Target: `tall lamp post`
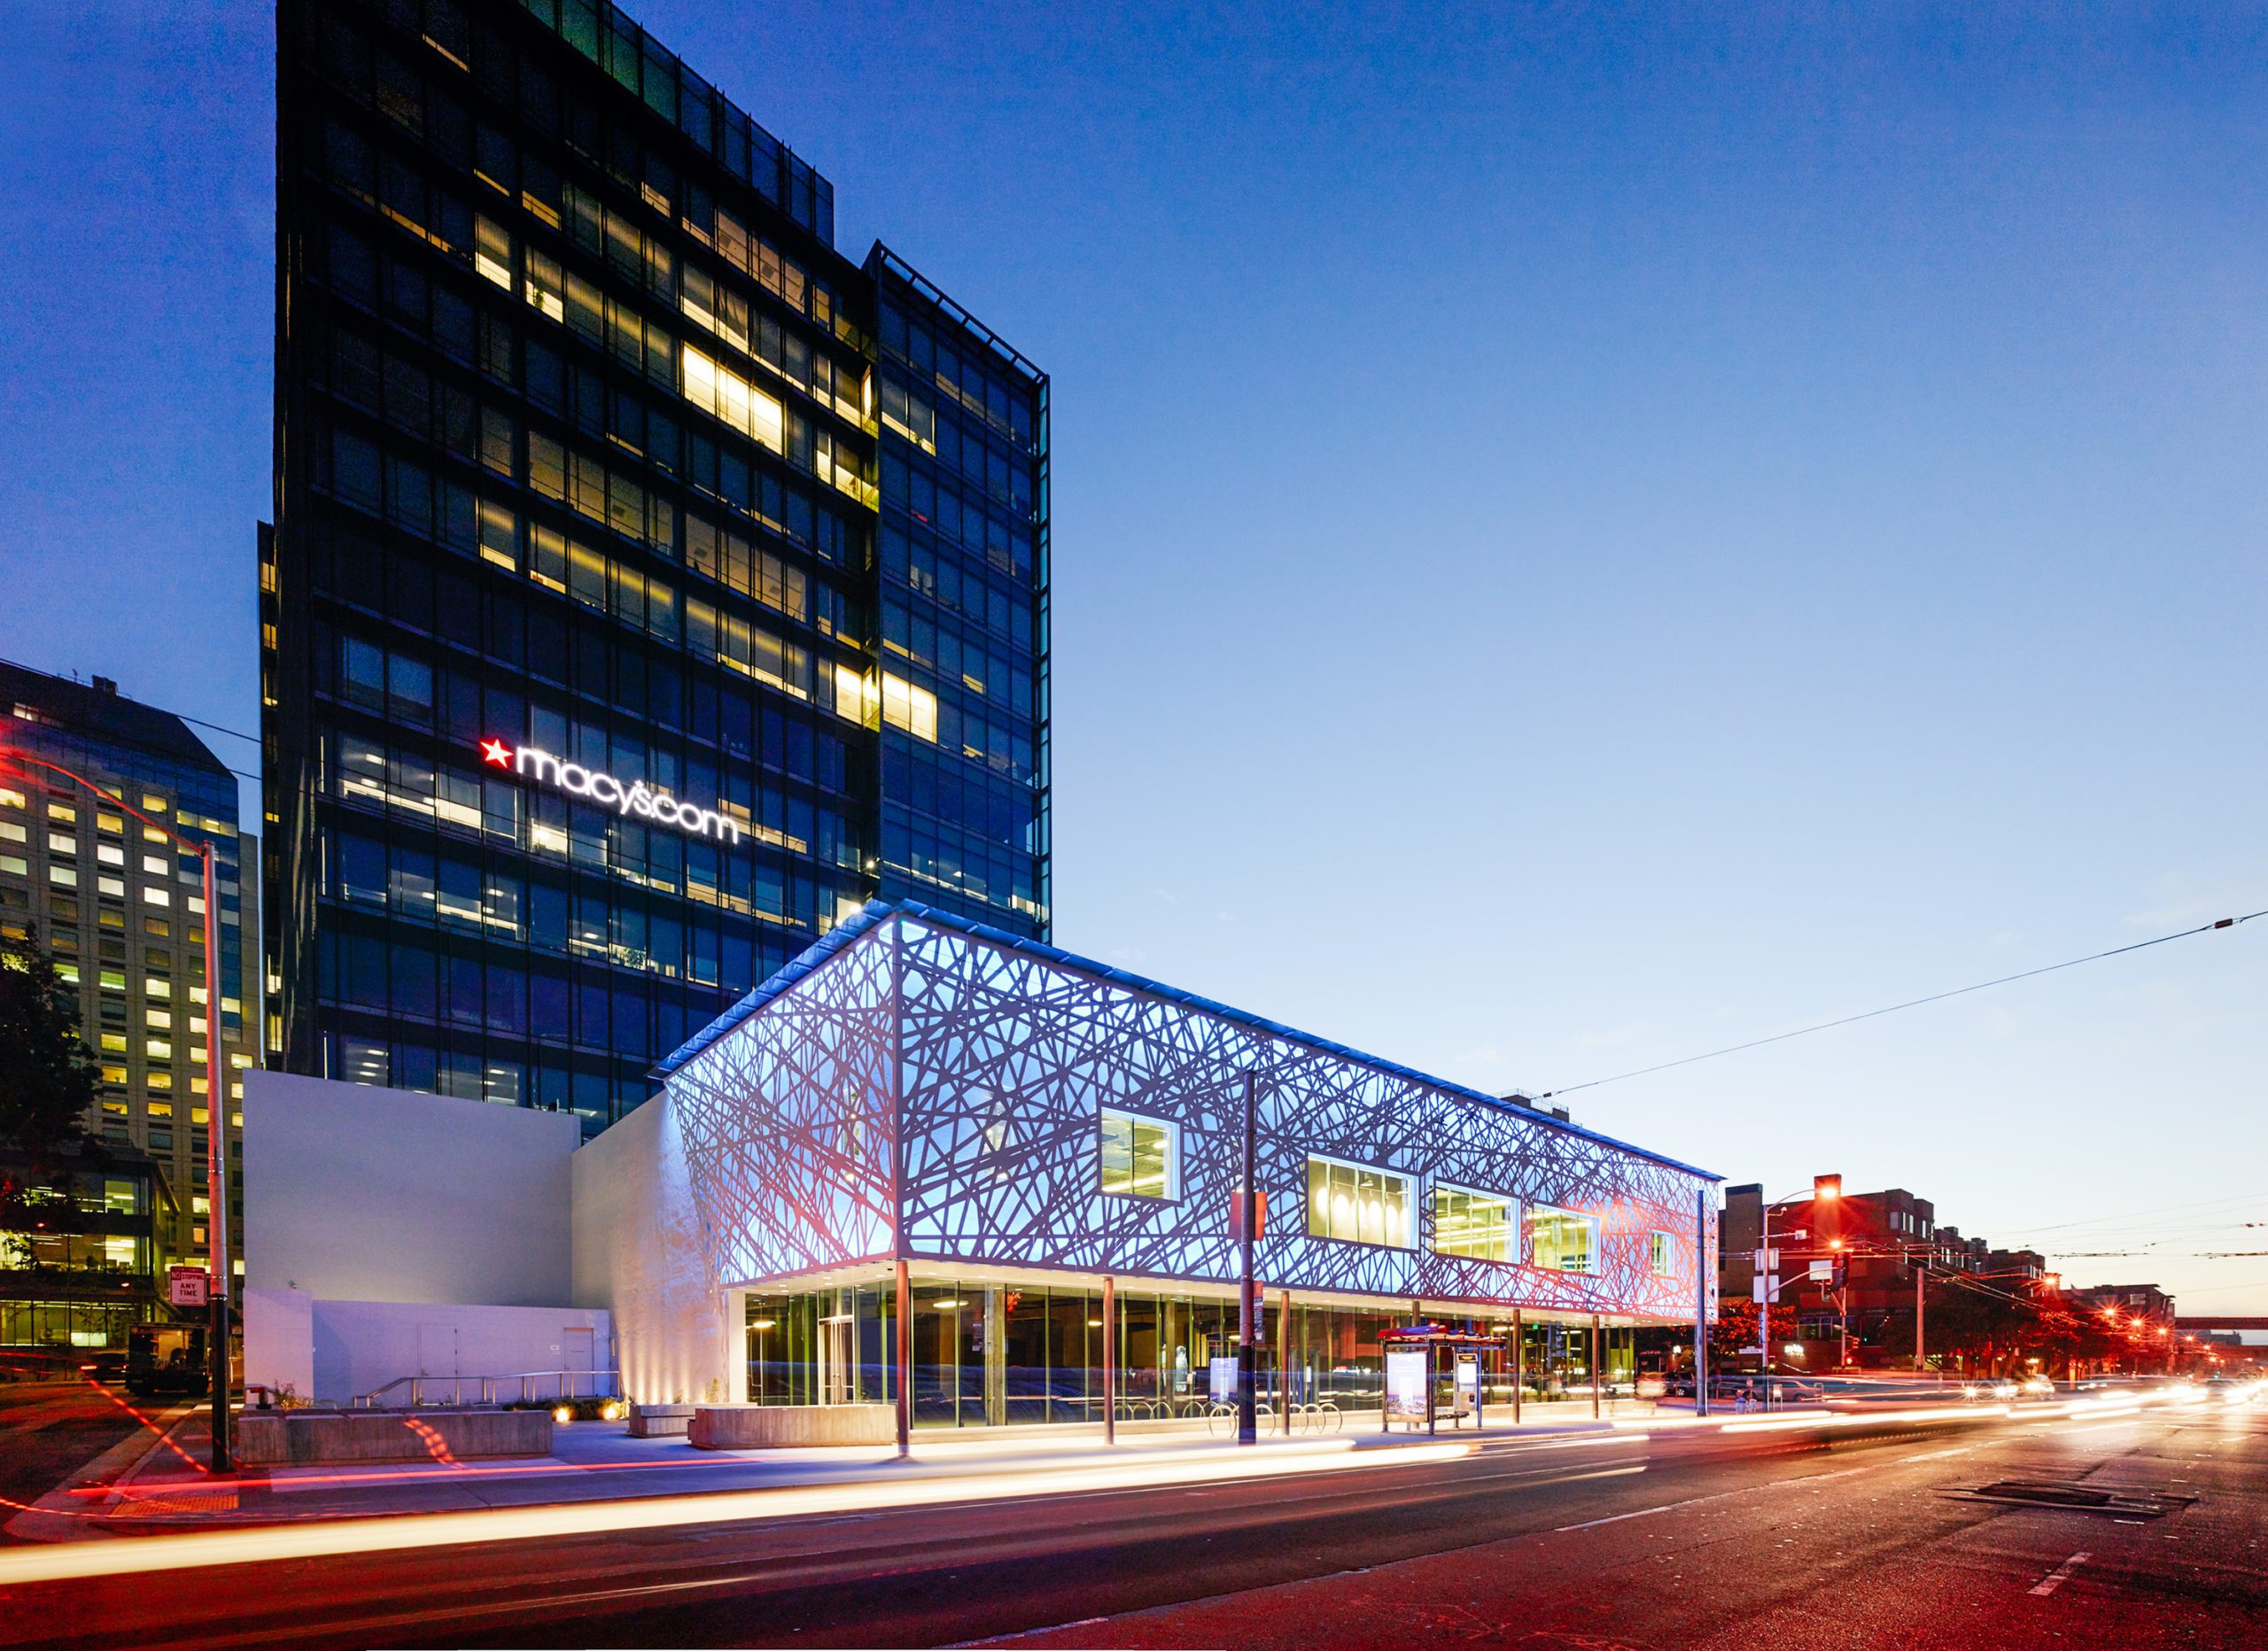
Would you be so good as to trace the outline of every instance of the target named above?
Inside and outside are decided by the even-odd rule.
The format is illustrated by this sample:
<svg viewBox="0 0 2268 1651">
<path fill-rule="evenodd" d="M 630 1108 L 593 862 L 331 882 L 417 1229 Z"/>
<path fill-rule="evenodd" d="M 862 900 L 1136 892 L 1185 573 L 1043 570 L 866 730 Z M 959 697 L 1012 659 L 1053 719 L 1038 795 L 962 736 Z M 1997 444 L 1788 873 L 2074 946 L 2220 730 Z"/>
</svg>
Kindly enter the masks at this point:
<svg viewBox="0 0 2268 1651">
<path fill-rule="evenodd" d="M 61 776 L 133 817 L 200 860 L 204 911 L 206 1062 L 207 1159 L 207 1235 L 210 1266 L 208 1352 L 211 1400 L 211 1459 L 214 1472 L 225 1471 L 230 1462 L 229 1412 L 230 1294 L 226 1169 L 226 1133 L 229 1108 L 221 1061 L 221 977 L 215 856 L 210 841 L 193 841 L 71 770 L 18 749 L 0 750 L 0 761 Z"/>
<path fill-rule="evenodd" d="M 1254 1238 L 1259 1219 L 1256 1192 L 1256 1071 L 1247 1067 L 1242 1074 L 1243 1122 L 1241 1191 L 1234 1205 L 1239 1255 L 1239 1332 L 1238 1376 L 1238 1441 L 1240 1446 L 1257 1444 L 1255 1345 L 1260 1332 L 1260 1314 L 1254 1298 Z"/>
<path fill-rule="evenodd" d="M 1759 1368 L 1765 1409 L 1771 1408 L 1769 1309 L 1778 1288 L 1775 1285 L 1769 1227 L 1771 1211 L 1793 1202 L 1803 1195 L 1791 1193 L 1776 1201 L 1763 1201 L 1760 1210 L 1759 1264 L 1752 1291 L 1758 1307 Z M 1840 1200 L 1841 1177 L 1837 1174 L 1815 1176 L 1810 1198 L 1814 1205 Z"/>
</svg>

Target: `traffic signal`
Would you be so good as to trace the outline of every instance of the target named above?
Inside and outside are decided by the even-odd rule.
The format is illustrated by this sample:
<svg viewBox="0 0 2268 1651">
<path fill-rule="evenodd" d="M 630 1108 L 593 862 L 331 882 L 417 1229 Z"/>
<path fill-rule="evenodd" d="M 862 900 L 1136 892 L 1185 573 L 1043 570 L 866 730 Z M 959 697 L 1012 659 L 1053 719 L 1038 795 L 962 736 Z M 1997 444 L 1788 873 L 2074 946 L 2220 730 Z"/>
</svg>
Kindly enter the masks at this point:
<svg viewBox="0 0 2268 1651">
<path fill-rule="evenodd" d="M 1845 1290 L 1848 1281 L 1849 1260 L 1847 1255 L 1838 1253 L 1831 1259 L 1831 1287 L 1837 1291 Z"/>
</svg>

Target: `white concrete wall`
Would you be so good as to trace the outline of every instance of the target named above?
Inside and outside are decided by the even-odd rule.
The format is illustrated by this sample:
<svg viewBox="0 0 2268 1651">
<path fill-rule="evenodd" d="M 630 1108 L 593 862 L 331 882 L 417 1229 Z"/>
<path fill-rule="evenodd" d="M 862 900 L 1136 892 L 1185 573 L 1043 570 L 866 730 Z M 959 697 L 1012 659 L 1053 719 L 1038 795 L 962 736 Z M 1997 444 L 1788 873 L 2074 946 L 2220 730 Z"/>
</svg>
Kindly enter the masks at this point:
<svg viewBox="0 0 2268 1651">
<path fill-rule="evenodd" d="M 299 1291 L 321 1300 L 563 1306 L 571 1300 L 571 1159 L 581 1139 L 574 1116 L 257 1071 L 245 1074 L 244 1109 L 244 1247 L 246 1290 Z"/>
<path fill-rule="evenodd" d="M 286 1389 L 301 1399 L 310 1399 L 315 1391 L 313 1297 L 294 1289 L 247 1289 L 243 1295 L 244 1379 L 248 1386 L 255 1384 L 279 1391 Z"/>
<path fill-rule="evenodd" d="M 650 1403 L 734 1403 L 745 1398 L 745 1335 L 731 1329 L 739 1295 L 717 1289 L 695 1207 L 672 1102 L 666 1094 L 649 1101 L 576 1152 L 573 1161 L 572 1301 L 611 1310 L 626 1395 Z"/>
<path fill-rule="evenodd" d="M 297 1291 L 247 1291 L 245 1300 L 246 1381 L 277 1388 L 288 1386 L 302 1399 L 340 1406 L 406 1376 L 477 1376 L 610 1368 L 611 1325 L 607 1312 L 579 1308 L 321 1300 Z M 563 1391 L 563 1383 L 542 1381 L 531 1384 L 531 1398 L 551 1398 Z M 507 1386 L 496 1395 L 506 1402 L 518 1396 L 519 1388 Z M 466 1388 L 467 1402 L 478 1399 L 478 1388 Z M 576 1390 L 588 1394 L 593 1384 L 584 1382 Z"/>
<path fill-rule="evenodd" d="M 506 1376 L 575 1368 L 603 1371 L 610 1367 L 611 1325 L 605 1311 L 571 1307 L 529 1307 L 317 1300 L 312 1312 L 313 1394 L 322 1403 L 342 1403 L 407 1376 Z M 549 1397 L 560 1391 L 555 1384 L 532 1384 L 532 1397 Z M 497 1394 L 505 1402 L 518 1395 L 512 1387 Z M 477 1389 L 466 1389 L 467 1401 L 478 1398 Z M 395 1397 L 407 1403 L 406 1389 Z"/>
</svg>

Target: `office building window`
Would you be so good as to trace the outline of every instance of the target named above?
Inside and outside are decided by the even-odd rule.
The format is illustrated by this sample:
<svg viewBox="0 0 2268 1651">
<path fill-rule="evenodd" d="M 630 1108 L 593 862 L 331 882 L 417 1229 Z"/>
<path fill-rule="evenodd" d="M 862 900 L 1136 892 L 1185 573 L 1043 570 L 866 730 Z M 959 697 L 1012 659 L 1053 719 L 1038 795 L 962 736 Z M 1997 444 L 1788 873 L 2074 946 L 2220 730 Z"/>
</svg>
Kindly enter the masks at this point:
<svg viewBox="0 0 2268 1651">
<path fill-rule="evenodd" d="M 1512 1200 L 1503 1195 L 1480 1192 L 1439 1183 L 1433 1189 L 1433 1249 L 1438 1253 L 1498 1262 L 1516 1260 Z"/>
<path fill-rule="evenodd" d="M 1405 1248 L 1411 1247 L 1410 1221 L 1412 1202 L 1410 1178 L 1386 1170 L 1310 1157 L 1308 1161 L 1308 1233 L 1312 1236 Z"/>
<path fill-rule="evenodd" d="M 1675 1242 L 1674 1235 L 1657 1229 L 1650 1234 L 1649 1249 L 1650 1269 L 1654 1277 L 1673 1277 L 1675 1268 Z"/>
<path fill-rule="evenodd" d="M 1176 1196 L 1176 1129 L 1169 1124 L 1107 1110 L 1101 1113 L 1099 1152 L 1100 1189 L 1107 1195 L 1167 1199 Z"/>
<path fill-rule="evenodd" d="M 1597 1218 L 1546 1206 L 1536 1206 L 1528 1213 L 1527 1226 L 1531 1264 L 1542 1269 L 1588 1274 L 1596 1272 Z"/>
</svg>

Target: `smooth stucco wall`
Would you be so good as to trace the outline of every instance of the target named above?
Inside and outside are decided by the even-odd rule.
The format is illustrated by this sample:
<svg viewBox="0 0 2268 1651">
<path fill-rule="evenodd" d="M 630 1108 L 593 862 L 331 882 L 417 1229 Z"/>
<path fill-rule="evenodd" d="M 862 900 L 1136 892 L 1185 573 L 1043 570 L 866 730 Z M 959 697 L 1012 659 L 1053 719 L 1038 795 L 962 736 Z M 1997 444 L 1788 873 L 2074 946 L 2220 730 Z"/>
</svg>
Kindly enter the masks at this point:
<svg viewBox="0 0 2268 1651">
<path fill-rule="evenodd" d="M 745 1337 L 727 1333 L 740 1296 L 717 1289 L 693 1199 L 672 1101 L 666 1093 L 649 1101 L 575 1153 L 573 1163 L 572 1301 L 611 1310 L 625 1394 L 646 1403 L 734 1402 L 745 1397 Z"/>
<path fill-rule="evenodd" d="M 505 1376 L 567 1370 L 604 1371 L 611 1366 L 611 1327 L 606 1312 L 576 1307 L 518 1307 L 416 1303 L 320 1300 L 294 1291 L 253 1291 L 246 1293 L 246 1380 L 276 1387 L 290 1386 L 299 1397 L 325 1404 L 344 1404 L 407 1376 Z M 563 1390 L 559 1382 L 531 1382 L 529 1397 L 551 1398 Z M 502 1402 L 518 1398 L 519 1389 L 507 1386 L 494 1395 Z M 467 1401 L 478 1399 L 478 1389 L 466 1389 Z M 577 1391 L 589 1393 L 591 1384 L 578 1384 Z M 392 1400 L 406 1403 L 408 1396 L 402 1391 Z"/>
<path fill-rule="evenodd" d="M 572 1115 L 254 1071 L 245 1081 L 244 1177 L 245 1285 L 248 1290 L 297 1290 L 318 1299 L 562 1306 L 571 1302 L 571 1160 L 581 1138 Z"/>
</svg>

